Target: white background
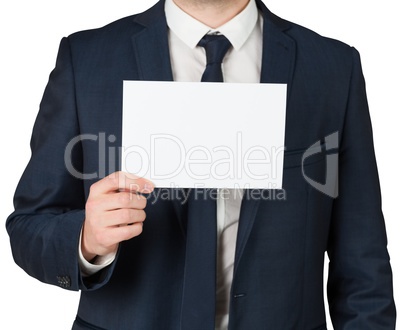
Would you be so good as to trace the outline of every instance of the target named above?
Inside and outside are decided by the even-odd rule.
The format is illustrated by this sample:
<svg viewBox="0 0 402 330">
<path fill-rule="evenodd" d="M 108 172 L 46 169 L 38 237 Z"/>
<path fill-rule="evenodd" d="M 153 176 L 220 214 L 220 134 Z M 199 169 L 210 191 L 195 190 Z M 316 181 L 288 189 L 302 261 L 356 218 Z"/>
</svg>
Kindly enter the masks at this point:
<svg viewBox="0 0 402 330">
<path fill-rule="evenodd" d="M 61 1 L 39 0 L 33 1 L 22 0 L 18 1 L 2 1 L 0 7 L 0 45 L 1 113 L 3 117 L 0 121 L 1 165 L 2 183 L 0 217 L 4 221 L 12 209 L 12 196 L 18 180 L 29 158 L 29 141 L 33 123 L 48 76 L 54 65 L 60 38 L 76 31 L 101 26 L 119 18 L 144 10 L 156 1 L 152 0 L 79 0 Z M 373 1 L 265 0 L 268 7 L 279 16 L 308 27 L 323 35 L 338 39 L 356 47 L 360 51 L 365 75 L 374 133 L 376 151 L 383 196 L 383 206 L 389 238 L 389 249 L 394 274 L 396 303 L 402 299 L 402 260 L 399 255 L 402 248 L 400 207 L 402 194 L 401 163 L 400 145 L 401 141 L 401 125 L 402 61 L 400 13 L 398 0 L 385 0 L 380 3 Z M 6 232 L 2 224 L 0 230 L 0 306 L 0 329 L 36 329 L 41 330 L 70 329 L 77 309 L 79 294 L 43 284 L 25 274 L 13 262 Z"/>
</svg>

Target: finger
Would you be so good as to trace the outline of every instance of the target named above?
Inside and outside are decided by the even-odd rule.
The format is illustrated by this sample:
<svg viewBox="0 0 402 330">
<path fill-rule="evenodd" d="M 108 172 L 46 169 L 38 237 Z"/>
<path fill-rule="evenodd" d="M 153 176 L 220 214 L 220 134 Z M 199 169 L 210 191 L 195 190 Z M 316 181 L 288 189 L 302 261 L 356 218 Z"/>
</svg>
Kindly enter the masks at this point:
<svg viewBox="0 0 402 330">
<path fill-rule="evenodd" d="M 103 214 L 98 220 L 98 225 L 101 227 L 109 227 L 126 226 L 131 224 L 145 221 L 146 215 L 145 210 L 129 209 L 118 209 L 116 210 L 109 211 Z"/>
<path fill-rule="evenodd" d="M 154 190 L 154 185 L 151 181 L 144 178 L 140 177 L 124 172 L 115 172 L 102 179 L 91 186 L 91 193 L 96 195 L 104 193 L 107 193 L 119 191 L 123 191 L 139 193 L 150 193 Z"/>
<path fill-rule="evenodd" d="M 128 192 L 118 192 L 118 193 L 102 195 L 96 200 L 100 208 L 107 211 L 119 209 L 145 209 L 147 202 L 147 198 L 140 194 Z"/>
<path fill-rule="evenodd" d="M 104 241 L 105 245 L 109 246 L 113 246 L 115 244 L 128 240 L 141 234 L 143 229 L 143 222 L 139 222 L 131 225 L 109 228 L 105 233 L 105 239 Z"/>
<path fill-rule="evenodd" d="M 119 186 L 118 190 L 121 191 L 126 191 L 131 193 L 148 194 L 152 192 L 153 191 L 155 187 L 152 181 L 149 180 L 145 178 L 136 176 L 128 173 L 123 172 L 119 172 Z"/>
</svg>

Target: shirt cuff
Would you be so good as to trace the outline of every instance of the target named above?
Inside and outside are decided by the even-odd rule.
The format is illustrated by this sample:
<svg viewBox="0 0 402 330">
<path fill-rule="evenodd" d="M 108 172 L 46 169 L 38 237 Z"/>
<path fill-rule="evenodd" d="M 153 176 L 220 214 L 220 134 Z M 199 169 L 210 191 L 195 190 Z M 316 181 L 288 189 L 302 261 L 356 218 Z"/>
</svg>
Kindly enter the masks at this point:
<svg viewBox="0 0 402 330">
<path fill-rule="evenodd" d="M 89 262 L 83 257 L 81 245 L 82 233 L 82 228 L 81 231 L 79 241 L 78 251 L 79 261 L 78 259 L 81 275 L 84 277 L 88 277 L 96 273 L 105 268 L 109 265 L 114 261 L 116 256 L 116 252 L 113 252 L 104 256 L 97 256 L 91 261 L 93 262 Z"/>
</svg>

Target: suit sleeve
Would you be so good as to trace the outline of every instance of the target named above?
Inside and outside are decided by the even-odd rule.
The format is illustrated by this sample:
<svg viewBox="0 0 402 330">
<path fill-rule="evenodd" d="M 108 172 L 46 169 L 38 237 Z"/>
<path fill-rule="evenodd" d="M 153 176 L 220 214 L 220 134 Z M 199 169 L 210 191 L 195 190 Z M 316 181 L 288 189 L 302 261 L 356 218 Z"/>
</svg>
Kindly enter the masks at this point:
<svg viewBox="0 0 402 330">
<path fill-rule="evenodd" d="M 341 137 L 339 155 L 339 197 L 335 200 L 328 249 L 328 254 L 330 261 L 328 281 L 328 298 L 331 317 L 335 329 L 350 330 L 360 329 L 371 330 L 388 330 L 395 329 L 395 307 L 393 297 L 392 276 L 387 249 L 387 243 L 386 232 L 381 207 L 381 198 L 372 137 L 372 132 L 365 89 L 365 84 L 358 52 L 353 48 L 353 68 L 351 76 L 348 101 L 343 130 Z"/>
<path fill-rule="evenodd" d="M 6 226 L 10 239 L 13 256 L 16 263 L 30 275 L 43 282 L 63 287 L 70 290 L 89 289 L 95 289 L 107 282 L 113 267 L 111 265 L 100 274 L 84 280 L 81 276 L 78 265 L 78 245 L 80 233 L 85 216 L 85 197 L 83 181 L 70 174 L 65 164 L 64 155 L 68 143 L 80 134 L 75 98 L 74 76 L 68 39 L 64 38 L 61 42 L 55 68 L 52 72 L 41 103 L 40 108 L 33 130 L 31 141 L 31 158 L 17 187 L 14 198 L 15 211 L 7 219 Z M 82 168 L 82 148 L 78 142 L 71 151 L 71 162 L 76 169 Z"/>
</svg>

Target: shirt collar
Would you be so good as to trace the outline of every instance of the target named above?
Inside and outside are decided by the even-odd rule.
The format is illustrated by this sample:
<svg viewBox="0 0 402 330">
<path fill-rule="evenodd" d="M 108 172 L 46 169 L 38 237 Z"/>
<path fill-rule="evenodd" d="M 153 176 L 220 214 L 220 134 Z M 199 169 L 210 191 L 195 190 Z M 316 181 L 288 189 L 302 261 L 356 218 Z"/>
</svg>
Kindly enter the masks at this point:
<svg viewBox="0 0 402 330">
<path fill-rule="evenodd" d="M 186 13 L 173 2 L 173 0 L 166 0 L 165 5 L 165 11 L 167 23 L 172 32 L 188 46 L 191 48 L 195 48 L 200 40 L 205 34 L 218 32 L 224 35 L 231 43 L 235 50 L 239 50 L 249 37 L 257 22 L 258 18 L 258 11 L 255 0 L 250 0 L 245 9 L 236 16 L 226 23 L 218 28 L 214 29 L 202 23 Z"/>
</svg>

